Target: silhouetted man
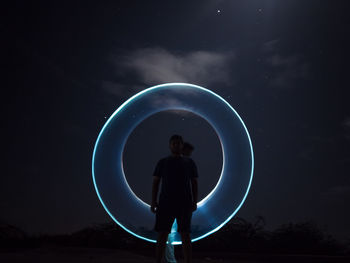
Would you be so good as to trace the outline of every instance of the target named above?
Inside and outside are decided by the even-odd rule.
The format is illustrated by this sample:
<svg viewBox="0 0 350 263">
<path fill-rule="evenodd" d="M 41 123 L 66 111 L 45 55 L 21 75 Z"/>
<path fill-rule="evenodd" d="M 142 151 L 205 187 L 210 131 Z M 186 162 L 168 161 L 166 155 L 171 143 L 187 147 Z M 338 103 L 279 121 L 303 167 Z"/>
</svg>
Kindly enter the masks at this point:
<svg viewBox="0 0 350 263">
<path fill-rule="evenodd" d="M 174 236 L 173 234 L 169 234 L 165 248 L 165 254 L 166 262 L 172 263 L 176 263 L 177 262 L 175 257 L 174 250 L 174 245 L 172 245 L 173 240 Z M 183 144 L 182 153 L 184 157 L 189 157 L 191 156 L 194 149 L 194 146 L 187 142 L 184 142 Z M 176 232 L 177 228 L 177 224 L 175 220 L 171 228 L 171 233 L 173 233 L 174 229 Z"/>
<path fill-rule="evenodd" d="M 192 254 L 191 241 L 190 237 L 192 212 L 197 209 L 198 187 L 197 180 L 198 174 L 196 165 L 192 159 L 188 157 L 183 157 L 182 153 L 183 147 L 183 138 L 179 135 L 172 135 L 169 141 L 169 147 L 172 154 L 158 161 L 153 175 L 152 198 L 151 211 L 156 213 L 155 229 L 158 233 L 156 252 L 156 262 L 160 263 L 164 253 L 165 245 L 173 223 L 175 219 L 177 220 L 178 230 L 181 236 L 183 247 L 185 262 L 188 263 L 192 262 Z M 159 186 L 162 180 L 162 186 L 158 204 L 157 199 Z"/>
</svg>

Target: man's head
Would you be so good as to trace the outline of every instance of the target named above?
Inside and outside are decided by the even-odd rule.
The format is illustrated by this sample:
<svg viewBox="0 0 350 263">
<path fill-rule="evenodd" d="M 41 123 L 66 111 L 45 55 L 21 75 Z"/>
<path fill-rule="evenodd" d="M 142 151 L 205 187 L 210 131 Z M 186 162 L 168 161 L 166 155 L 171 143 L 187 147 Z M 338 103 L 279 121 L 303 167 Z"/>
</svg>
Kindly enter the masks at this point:
<svg viewBox="0 0 350 263">
<path fill-rule="evenodd" d="M 194 146 L 187 142 L 184 142 L 182 152 L 184 156 L 190 157 L 194 149 Z"/>
<path fill-rule="evenodd" d="M 182 154 L 183 142 L 182 136 L 175 134 L 174 135 L 173 134 L 169 140 L 169 147 L 172 153 L 176 155 L 178 155 Z"/>
</svg>

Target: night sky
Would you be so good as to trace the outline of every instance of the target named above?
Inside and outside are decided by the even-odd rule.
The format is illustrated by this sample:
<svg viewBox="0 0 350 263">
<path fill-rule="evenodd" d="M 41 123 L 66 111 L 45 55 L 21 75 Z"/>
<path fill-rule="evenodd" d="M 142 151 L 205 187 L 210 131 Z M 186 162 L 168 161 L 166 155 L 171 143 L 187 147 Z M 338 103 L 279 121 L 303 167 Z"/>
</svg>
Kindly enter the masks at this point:
<svg viewBox="0 0 350 263">
<path fill-rule="evenodd" d="M 186 82 L 203 86 L 217 93 L 233 106 L 243 119 L 250 133 L 254 149 L 255 169 L 251 191 L 237 216 L 252 220 L 258 215 L 265 216 L 267 227 L 272 229 L 284 223 L 312 220 L 338 237 L 350 237 L 350 147 L 349 64 L 350 30 L 348 1 L 255 0 L 237 1 L 134 1 L 126 0 L 92 4 L 57 1 L 36 2 L 26 1 L 13 1 L 1 10 L 2 103 L 4 168 L 1 174 L 0 195 L 0 222 L 15 225 L 30 233 L 68 233 L 96 223 L 102 223 L 110 220 L 98 199 L 92 182 L 91 163 L 93 148 L 101 128 L 112 113 L 127 99 L 138 92 L 154 85 L 172 82 Z M 147 119 L 136 128 L 129 138 L 124 152 L 126 176 L 135 192 L 146 201 L 150 200 L 152 174 L 156 161 L 169 153 L 168 138 L 174 133 L 179 133 L 196 147 L 193 156 L 199 169 L 200 197 L 209 192 L 219 177 L 222 159 L 219 140 L 212 128 L 205 120 L 193 114 L 184 112 L 161 112 Z M 209 164 L 211 169 L 204 169 L 202 164 Z"/>
</svg>

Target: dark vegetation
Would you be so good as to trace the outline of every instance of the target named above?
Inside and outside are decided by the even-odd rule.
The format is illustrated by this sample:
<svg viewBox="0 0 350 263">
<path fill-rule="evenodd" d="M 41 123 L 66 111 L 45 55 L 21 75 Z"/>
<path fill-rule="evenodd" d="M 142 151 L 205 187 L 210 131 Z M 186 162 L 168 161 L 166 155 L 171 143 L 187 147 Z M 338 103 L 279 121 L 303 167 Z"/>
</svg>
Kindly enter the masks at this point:
<svg viewBox="0 0 350 263">
<path fill-rule="evenodd" d="M 285 254 L 330 255 L 346 256 L 350 255 L 350 242 L 339 242 L 324 230 L 312 222 L 291 223 L 283 225 L 272 231 L 265 230 L 265 220 L 261 217 L 257 217 L 255 222 L 249 222 L 241 218 L 236 218 L 232 220 L 216 233 L 200 241 L 193 243 L 193 247 L 194 251 L 208 251 L 265 254 Z M 32 248 L 46 246 L 75 246 L 107 248 L 114 248 L 118 249 L 148 251 L 152 254 L 154 249 L 154 244 L 143 241 L 130 235 L 113 222 L 98 224 L 91 226 L 70 234 L 54 235 L 41 234 L 39 235 L 29 235 L 17 227 L 6 224 L 0 224 L 0 248 L 8 250 L 19 248 Z"/>
<path fill-rule="evenodd" d="M 269 231 L 265 230 L 265 222 L 263 217 L 257 217 L 255 222 L 249 222 L 241 218 L 234 219 L 211 238 L 205 239 L 197 246 L 203 249 L 227 250 L 242 253 L 257 253 L 280 254 L 302 254 L 325 255 L 348 255 L 350 242 L 342 243 L 338 241 L 325 231 L 320 228 L 316 223 L 310 221 L 298 223 L 291 223 L 282 225 L 273 231 Z"/>
</svg>

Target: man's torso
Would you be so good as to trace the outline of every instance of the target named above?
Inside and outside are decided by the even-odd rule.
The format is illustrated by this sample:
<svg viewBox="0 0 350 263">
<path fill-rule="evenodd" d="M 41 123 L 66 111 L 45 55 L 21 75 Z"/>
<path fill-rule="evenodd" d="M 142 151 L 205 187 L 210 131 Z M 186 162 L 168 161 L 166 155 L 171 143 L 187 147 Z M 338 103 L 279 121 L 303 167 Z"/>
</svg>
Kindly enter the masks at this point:
<svg viewBox="0 0 350 263">
<path fill-rule="evenodd" d="M 191 205 L 192 201 L 191 178 L 196 176 L 194 173 L 193 164 L 193 160 L 189 158 L 180 156 L 180 157 L 169 156 L 162 159 L 159 163 L 159 174 L 162 179 L 161 192 L 160 191 L 159 205 L 164 206 L 170 206 L 174 207 Z"/>
</svg>

